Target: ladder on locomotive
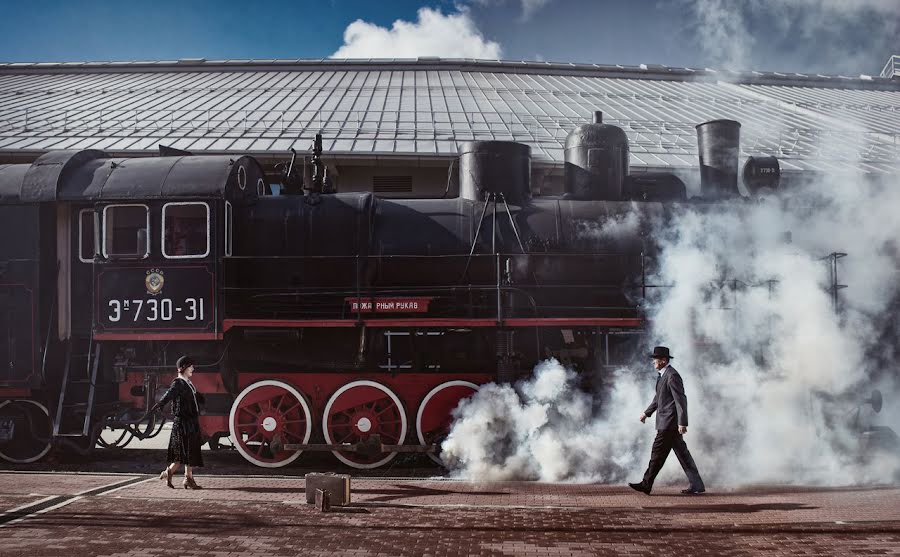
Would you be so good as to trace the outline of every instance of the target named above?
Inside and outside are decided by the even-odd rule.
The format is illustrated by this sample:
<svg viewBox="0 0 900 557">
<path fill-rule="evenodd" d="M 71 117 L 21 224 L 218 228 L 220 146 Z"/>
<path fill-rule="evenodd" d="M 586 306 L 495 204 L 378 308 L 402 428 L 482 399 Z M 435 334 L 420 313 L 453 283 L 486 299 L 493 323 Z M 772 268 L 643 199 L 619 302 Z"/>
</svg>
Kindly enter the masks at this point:
<svg viewBox="0 0 900 557">
<path fill-rule="evenodd" d="M 88 437 L 97 387 L 97 380 L 100 361 L 101 343 L 93 341 L 92 335 L 85 337 L 70 337 L 66 351 L 65 363 L 54 424 L 53 437 Z"/>
</svg>

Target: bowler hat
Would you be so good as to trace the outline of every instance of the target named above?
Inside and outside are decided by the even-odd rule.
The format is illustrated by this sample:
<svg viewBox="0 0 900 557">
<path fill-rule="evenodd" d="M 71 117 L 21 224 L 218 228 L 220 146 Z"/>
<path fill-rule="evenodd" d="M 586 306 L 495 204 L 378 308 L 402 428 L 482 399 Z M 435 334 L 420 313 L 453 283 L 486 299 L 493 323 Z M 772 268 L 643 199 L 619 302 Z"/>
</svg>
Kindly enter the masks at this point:
<svg viewBox="0 0 900 557">
<path fill-rule="evenodd" d="M 673 356 L 670 355 L 669 348 L 664 346 L 655 346 L 651 355 L 649 356 L 652 358 L 662 358 L 673 359 Z"/>
<path fill-rule="evenodd" d="M 176 368 L 180 371 L 186 369 L 194 364 L 193 360 L 187 355 L 183 355 L 177 360 L 176 364 Z"/>
</svg>

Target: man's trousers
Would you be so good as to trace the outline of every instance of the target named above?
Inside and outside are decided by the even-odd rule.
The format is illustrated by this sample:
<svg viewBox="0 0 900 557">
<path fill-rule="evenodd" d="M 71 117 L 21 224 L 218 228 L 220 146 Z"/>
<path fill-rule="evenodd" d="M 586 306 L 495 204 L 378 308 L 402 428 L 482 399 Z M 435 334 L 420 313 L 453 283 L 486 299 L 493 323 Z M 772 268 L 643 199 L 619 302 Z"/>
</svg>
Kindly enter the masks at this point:
<svg viewBox="0 0 900 557">
<path fill-rule="evenodd" d="M 681 434 L 676 430 L 659 430 L 652 446 L 650 461 L 642 482 L 647 489 L 651 489 L 657 475 L 663 466 L 670 451 L 673 450 L 689 480 L 691 489 L 703 491 L 705 487 L 694 461 Z"/>
</svg>

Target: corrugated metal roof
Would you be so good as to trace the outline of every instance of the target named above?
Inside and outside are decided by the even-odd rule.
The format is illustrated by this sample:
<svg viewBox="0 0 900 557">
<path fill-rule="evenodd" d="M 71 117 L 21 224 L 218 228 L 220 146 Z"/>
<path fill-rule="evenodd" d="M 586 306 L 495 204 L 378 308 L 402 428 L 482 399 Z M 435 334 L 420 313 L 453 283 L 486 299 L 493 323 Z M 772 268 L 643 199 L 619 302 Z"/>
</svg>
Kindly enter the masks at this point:
<svg viewBox="0 0 900 557">
<path fill-rule="evenodd" d="M 531 145 L 536 163 L 561 164 L 565 137 L 573 127 L 589 121 L 595 109 L 604 111 L 604 121 L 622 127 L 630 138 L 634 166 L 696 166 L 696 124 L 721 117 L 741 121 L 743 155 L 775 154 L 790 168 L 830 169 L 857 166 L 873 172 L 896 172 L 900 166 L 900 82 L 888 79 L 810 76 L 757 72 L 746 74 L 658 66 L 639 67 L 463 60 L 243 60 L 209 61 L 201 60 L 113 63 L 0 64 L 0 152 L 93 148 L 117 152 L 152 151 L 160 143 L 195 152 L 252 153 L 307 149 L 314 133 L 323 132 L 325 149 L 333 156 L 409 155 L 414 156 L 453 156 L 461 142 L 475 140 L 513 140 Z"/>
</svg>

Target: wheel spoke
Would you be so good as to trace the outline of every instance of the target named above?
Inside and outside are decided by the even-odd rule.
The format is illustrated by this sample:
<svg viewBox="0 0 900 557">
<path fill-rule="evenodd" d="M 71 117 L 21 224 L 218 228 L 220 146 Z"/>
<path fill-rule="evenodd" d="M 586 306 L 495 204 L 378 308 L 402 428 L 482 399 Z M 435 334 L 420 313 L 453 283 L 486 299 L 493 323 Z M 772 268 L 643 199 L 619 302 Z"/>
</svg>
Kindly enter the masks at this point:
<svg viewBox="0 0 900 557">
<path fill-rule="evenodd" d="M 341 444 L 345 442 L 349 439 L 355 436 L 355 433 L 351 431 L 351 432 L 339 440 L 338 440 L 336 444 Z"/>
<path fill-rule="evenodd" d="M 378 417 L 385 413 L 389 411 L 396 410 L 394 406 L 392 405 L 383 410 L 377 413 L 376 412 L 376 417 Z"/>
<path fill-rule="evenodd" d="M 249 406 L 244 406 L 246 407 L 241 407 L 239 408 L 239 412 L 241 412 L 249 414 L 255 418 L 257 418 L 259 414 L 258 413 L 251 410 Z"/>
</svg>

